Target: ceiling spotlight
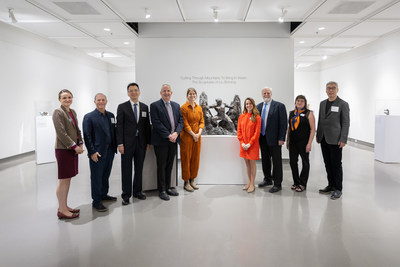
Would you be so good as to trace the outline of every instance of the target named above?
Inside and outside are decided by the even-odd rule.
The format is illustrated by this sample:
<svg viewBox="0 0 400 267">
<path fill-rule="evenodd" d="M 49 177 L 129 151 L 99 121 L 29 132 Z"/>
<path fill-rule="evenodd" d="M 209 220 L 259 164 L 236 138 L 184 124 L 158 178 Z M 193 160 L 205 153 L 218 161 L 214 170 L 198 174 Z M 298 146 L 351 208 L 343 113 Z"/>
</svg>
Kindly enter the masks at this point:
<svg viewBox="0 0 400 267">
<path fill-rule="evenodd" d="M 306 42 L 302 40 L 303 41 L 299 41 L 299 44 L 304 44 Z"/>
<path fill-rule="evenodd" d="M 16 18 L 15 19 L 14 10 L 13 8 L 9 8 L 9 18 L 10 18 L 12 23 L 16 23 L 18 22 Z"/>
<path fill-rule="evenodd" d="M 287 10 L 283 8 L 282 7 L 282 11 L 281 15 L 278 19 L 279 22 L 282 23 L 284 22 L 286 13 L 287 13 Z"/>
<path fill-rule="evenodd" d="M 219 21 L 218 16 L 218 12 L 217 8 L 214 7 L 213 10 L 213 14 L 214 22 L 218 22 Z"/>
<path fill-rule="evenodd" d="M 321 58 L 324 60 L 326 60 L 328 58 L 327 55 L 325 55 Z"/>
<path fill-rule="evenodd" d="M 126 41 L 122 43 L 125 45 L 129 45 L 131 43 L 127 41 Z"/>
<path fill-rule="evenodd" d="M 145 18 L 148 19 L 152 16 L 151 15 L 148 10 L 148 8 L 145 8 Z"/>
<path fill-rule="evenodd" d="M 321 31 L 327 29 L 324 27 L 319 27 L 318 30 Z"/>
<path fill-rule="evenodd" d="M 109 28 L 104 28 L 104 31 L 110 32 L 112 30 Z"/>
</svg>

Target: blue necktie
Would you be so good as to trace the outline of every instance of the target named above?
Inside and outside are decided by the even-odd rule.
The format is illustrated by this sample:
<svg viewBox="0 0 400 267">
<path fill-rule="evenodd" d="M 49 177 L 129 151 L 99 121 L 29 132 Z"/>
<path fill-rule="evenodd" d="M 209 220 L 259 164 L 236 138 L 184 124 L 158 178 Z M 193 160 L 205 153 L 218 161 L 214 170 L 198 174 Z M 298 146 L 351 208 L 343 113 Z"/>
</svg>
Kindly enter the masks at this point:
<svg viewBox="0 0 400 267">
<path fill-rule="evenodd" d="M 266 114 L 266 110 L 267 102 L 266 104 L 265 102 L 263 107 L 261 119 L 262 119 L 261 132 L 262 135 L 265 136 L 265 132 L 266 128 L 265 130 L 266 126 L 265 128 L 266 124 L 265 125 Z"/>
<path fill-rule="evenodd" d="M 135 121 L 138 122 L 137 109 L 137 105 L 138 104 L 134 103 L 134 113 Z M 139 133 L 138 129 L 136 132 L 136 136 L 138 136 L 138 131 Z"/>
</svg>

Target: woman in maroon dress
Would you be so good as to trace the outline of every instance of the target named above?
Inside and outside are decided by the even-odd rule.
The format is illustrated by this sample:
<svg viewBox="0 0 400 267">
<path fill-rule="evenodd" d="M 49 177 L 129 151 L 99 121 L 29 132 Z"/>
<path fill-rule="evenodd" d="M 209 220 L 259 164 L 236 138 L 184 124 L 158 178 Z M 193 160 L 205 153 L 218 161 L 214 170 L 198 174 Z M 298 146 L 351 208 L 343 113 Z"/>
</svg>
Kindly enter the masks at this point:
<svg viewBox="0 0 400 267">
<path fill-rule="evenodd" d="M 78 154 L 83 154 L 83 143 L 80 129 L 79 128 L 76 114 L 74 110 L 70 108 L 73 98 L 73 94 L 68 90 L 64 89 L 59 92 L 59 99 L 61 106 L 54 111 L 52 117 L 56 133 L 55 152 L 58 168 L 58 177 L 59 181 L 56 192 L 59 206 L 58 208 L 57 215 L 59 219 L 65 218 L 70 219 L 79 217 L 79 209 L 73 209 L 67 206 L 67 201 L 71 178 L 78 174 Z"/>
</svg>

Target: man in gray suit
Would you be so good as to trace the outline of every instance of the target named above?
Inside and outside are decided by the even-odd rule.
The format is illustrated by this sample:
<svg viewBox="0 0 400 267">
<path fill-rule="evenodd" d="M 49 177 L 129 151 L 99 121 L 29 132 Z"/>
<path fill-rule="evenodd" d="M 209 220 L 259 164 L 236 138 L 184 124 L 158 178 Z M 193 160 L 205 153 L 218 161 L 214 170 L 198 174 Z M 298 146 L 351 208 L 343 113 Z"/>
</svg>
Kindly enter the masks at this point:
<svg viewBox="0 0 400 267">
<path fill-rule="evenodd" d="M 327 174 L 328 184 L 324 189 L 319 190 L 320 193 L 332 193 L 331 199 L 339 199 L 342 194 L 342 183 L 343 179 L 342 160 L 342 148 L 346 145 L 350 125 L 349 104 L 337 96 L 339 88 L 337 82 L 331 81 L 326 84 L 326 91 L 328 98 L 320 103 L 317 136 L 316 141 L 320 143 Z"/>
</svg>

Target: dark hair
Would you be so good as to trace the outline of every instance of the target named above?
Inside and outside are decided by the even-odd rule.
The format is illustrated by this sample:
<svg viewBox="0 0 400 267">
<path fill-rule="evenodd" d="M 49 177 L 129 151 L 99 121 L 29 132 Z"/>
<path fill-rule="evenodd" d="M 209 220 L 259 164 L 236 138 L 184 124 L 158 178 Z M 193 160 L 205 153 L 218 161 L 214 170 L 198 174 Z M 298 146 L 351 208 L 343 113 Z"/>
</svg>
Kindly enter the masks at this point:
<svg viewBox="0 0 400 267">
<path fill-rule="evenodd" d="M 64 93 L 69 93 L 73 98 L 73 95 L 70 91 L 66 89 L 62 89 L 58 94 L 58 99 L 61 99 L 61 95 Z"/>
<path fill-rule="evenodd" d="M 305 96 L 303 95 L 299 95 L 295 98 L 295 102 L 299 99 L 303 99 L 305 102 L 305 108 L 307 108 L 307 100 Z"/>
<path fill-rule="evenodd" d="M 246 101 L 249 100 L 253 106 L 251 121 L 253 122 L 257 121 L 256 120 L 257 115 L 259 115 L 259 112 L 256 106 L 255 102 L 256 101 L 252 98 L 249 97 L 245 99 L 244 104 L 244 108 L 242 114 L 248 113 L 247 112 L 246 105 Z"/>
<path fill-rule="evenodd" d="M 193 88 L 189 88 L 188 87 L 186 96 L 188 97 L 189 94 L 192 90 L 196 95 L 197 97 L 197 91 Z"/>
<path fill-rule="evenodd" d="M 136 86 L 140 91 L 139 85 L 136 83 L 131 83 L 127 85 L 127 90 L 129 90 L 129 87 L 132 86 Z"/>
</svg>

